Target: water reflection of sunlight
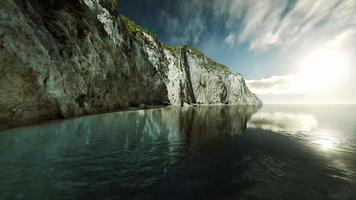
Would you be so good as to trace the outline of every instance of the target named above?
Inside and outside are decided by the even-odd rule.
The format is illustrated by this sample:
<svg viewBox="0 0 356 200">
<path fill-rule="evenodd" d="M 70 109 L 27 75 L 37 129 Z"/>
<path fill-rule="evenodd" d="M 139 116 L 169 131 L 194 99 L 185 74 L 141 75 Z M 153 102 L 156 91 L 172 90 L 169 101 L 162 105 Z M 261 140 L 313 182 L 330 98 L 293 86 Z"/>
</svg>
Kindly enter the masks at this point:
<svg viewBox="0 0 356 200">
<path fill-rule="evenodd" d="M 350 146 L 350 141 L 342 130 L 336 129 L 331 122 L 318 121 L 317 115 L 306 113 L 280 112 L 260 112 L 253 115 L 247 125 L 247 128 L 260 129 L 279 134 L 296 139 L 304 146 L 311 150 L 310 154 L 314 153 L 323 157 L 330 161 L 329 166 L 336 169 L 341 173 L 337 176 L 344 179 L 348 177 L 356 177 L 354 165 L 355 160 L 351 159 L 355 150 L 353 149 L 352 144 Z M 263 134 L 265 131 L 258 132 Z M 321 120 L 325 120 L 322 117 Z"/>
<path fill-rule="evenodd" d="M 291 113 L 273 112 L 274 113 L 261 112 L 253 115 L 251 119 L 246 126 L 249 128 L 255 128 L 272 131 L 278 133 L 292 135 L 298 134 L 302 134 L 303 138 L 307 141 L 314 147 L 319 150 L 325 151 L 329 151 L 335 149 L 337 145 L 337 134 L 330 130 L 320 129 L 319 124 L 315 116 L 311 114 L 305 114 L 299 113 L 295 114 Z"/>
<path fill-rule="evenodd" d="M 337 139 L 335 133 L 329 130 L 324 130 L 319 128 L 319 124 L 315 116 L 311 114 L 298 113 L 296 114 L 291 113 L 273 112 L 274 113 L 261 112 L 253 115 L 251 119 L 246 126 L 249 128 L 255 128 L 272 131 L 278 133 L 291 135 L 295 135 L 302 134 L 303 138 L 310 142 L 310 144 L 320 150 L 325 151 L 329 151 L 333 149 L 337 146 Z"/>
<path fill-rule="evenodd" d="M 274 113 L 261 112 L 253 115 L 247 125 L 248 128 L 257 128 L 265 130 L 269 130 L 275 132 L 286 132 L 290 133 L 295 134 L 299 132 L 307 132 L 316 129 L 318 126 L 318 122 L 314 115 L 308 114 L 301 114 L 303 113 L 295 114 L 291 113 L 273 112 Z"/>
<path fill-rule="evenodd" d="M 321 150 L 325 151 L 329 151 L 335 148 L 336 147 L 337 139 L 338 138 L 334 137 L 332 131 L 328 130 L 324 130 L 320 129 L 313 133 L 313 137 L 312 138 L 313 142 L 312 143 L 316 144 Z"/>
<path fill-rule="evenodd" d="M 330 139 L 325 139 L 317 141 L 321 147 L 321 149 L 326 151 L 331 149 L 332 147 L 333 149 L 333 141 Z"/>
</svg>

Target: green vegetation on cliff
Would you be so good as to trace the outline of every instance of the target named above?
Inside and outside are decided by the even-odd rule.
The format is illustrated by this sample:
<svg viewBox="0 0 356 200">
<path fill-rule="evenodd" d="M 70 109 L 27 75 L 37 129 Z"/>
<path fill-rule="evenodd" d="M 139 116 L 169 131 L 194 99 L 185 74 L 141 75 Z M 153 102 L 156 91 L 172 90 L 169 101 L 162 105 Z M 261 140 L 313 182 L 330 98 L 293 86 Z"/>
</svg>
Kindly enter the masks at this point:
<svg viewBox="0 0 356 200">
<path fill-rule="evenodd" d="M 141 36 L 145 38 L 144 33 L 145 33 L 151 36 L 156 40 L 156 36 L 152 33 L 150 32 L 146 29 L 138 25 L 126 17 L 122 15 L 120 15 L 119 18 L 122 23 L 127 31 L 135 36 Z"/>
<path fill-rule="evenodd" d="M 205 60 L 207 64 L 206 63 L 205 68 L 208 70 L 221 70 L 225 72 L 230 72 L 229 68 L 222 64 L 216 62 L 206 56 L 200 51 L 188 45 L 170 47 L 160 42 L 153 33 L 150 32 L 146 29 L 138 25 L 134 22 L 122 15 L 118 17 L 125 27 L 126 30 L 131 34 L 135 36 L 140 37 L 146 41 L 146 42 L 150 43 L 152 41 L 148 41 L 144 34 L 145 33 L 151 36 L 160 46 L 163 50 L 168 50 L 172 52 L 173 54 L 178 55 L 180 54 L 182 49 L 185 48 L 194 54 L 198 59 Z M 169 63 L 168 62 L 165 58 L 165 63 Z"/>
<path fill-rule="evenodd" d="M 221 70 L 225 72 L 230 72 L 229 68 L 226 66 L 222 64 L 216 62 L 211 59 L 203 54 L 202 52 L 190 46 L 187 45 L 183 47 L 189 49 L 191 53 L 197 57 L 197 58 L 205 61 L 206 63 L 206 65 L 204 67 L 208 70 Z"/>
</svg>

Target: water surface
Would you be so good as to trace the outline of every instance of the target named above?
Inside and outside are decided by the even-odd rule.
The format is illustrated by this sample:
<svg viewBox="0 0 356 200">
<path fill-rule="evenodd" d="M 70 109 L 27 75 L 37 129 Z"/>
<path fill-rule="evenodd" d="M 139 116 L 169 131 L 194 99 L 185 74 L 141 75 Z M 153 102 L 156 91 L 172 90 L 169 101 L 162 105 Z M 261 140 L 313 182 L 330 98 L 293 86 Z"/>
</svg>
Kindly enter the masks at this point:
<svg viewBox="0 0 356 200">
<path fill-rule="evenodd" d="M 259 110 L 253 107 L 221 106 L 213 106 L 186 108 L 165 108 L 137 111 L 122 112 L 78 118 L 65 121 L 10 130 L 0 133 L 0 199 L 187 199 L 343 199 L 352 200 L 356 199 L 356 105 L 267 105 Z"/>
</svg>

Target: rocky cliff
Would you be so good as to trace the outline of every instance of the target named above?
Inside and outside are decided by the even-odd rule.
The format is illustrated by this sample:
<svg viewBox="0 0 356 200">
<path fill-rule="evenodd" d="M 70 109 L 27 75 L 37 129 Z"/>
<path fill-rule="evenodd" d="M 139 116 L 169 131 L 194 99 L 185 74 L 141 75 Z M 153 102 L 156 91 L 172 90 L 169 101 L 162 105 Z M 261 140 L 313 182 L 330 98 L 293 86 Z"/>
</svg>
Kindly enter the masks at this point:
<svg viewBox="0 0 356 200">
<path fill-rule="evenodd" d="M 232 73 L 224 66 L 213 61 L 198 51 L 188 46 L 170 48 L 166 46 L 157 40 L 155 36 L 122 16 L 117 17 L 116 1 L 110 0 L 0 0 L 0 129 L 20 125 L 55 119 L 65 118 L 88 114 L 107 112 L 126 107 L 143 105 L 158 105 L 215 104 L 241 104 L 260 105 L 261 101 L 249 91 L 241 75 Z"/>
</svg>

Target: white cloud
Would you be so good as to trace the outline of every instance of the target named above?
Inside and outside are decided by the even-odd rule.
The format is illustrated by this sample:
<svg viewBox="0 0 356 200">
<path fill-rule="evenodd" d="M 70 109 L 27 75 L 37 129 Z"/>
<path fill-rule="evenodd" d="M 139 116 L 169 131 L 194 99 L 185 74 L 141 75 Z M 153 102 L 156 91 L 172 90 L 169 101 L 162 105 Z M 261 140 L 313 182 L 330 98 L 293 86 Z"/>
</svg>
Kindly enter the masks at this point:
<svg viewBox="0 0 356 200">
<path fill-rule="evenodd" d="M 234 33 L 230 33 L 225 39 L 224 41 L 226 41 L 224 42 L 231 46 L 234 46 L 238 41 L 237 37 Z"/>
<path fill-rule="evenodd" d="M 225 43 L 237 45 L 244 42 L 249 42 L 251 50 L 256 50 L 258 51 L 267 49 L 273 46 L 282 46 L 287 47 L 295 45 L 299 45 L 316 41 L 324 42 L 328 40 L 333 36 L 341 33 L 348 29 L 356 27 L 356 0 L 317 0 L 313 1 L 307 0 L 300 0 L 296 1 L 289 11 L 286 11 L 288 4 L 288 0 L 252 0 L 248 1 L 240 0 L 229 0 L 219 3 L 222 1 L 214 0 L 214 13 L 218 16 L 228 15 L 226 24 L 226 28 L 229 34 L 225 39 Z M 238 41 L 230 36 L 238 36 Z"/>
<path fill-rule="evenodd" d="M 356 50 L 356 0 L 222 0 L 191 0 L 187 1 L 174 1 L 173 12 L 163 11 L 161 18 L 158 22 L 165 31 L 171 44 L 193 43 L 199 46 L 208 46 L 216 52 L 215 47 L 222 42 L 231 47 L 240 47 L 245 51 L 245 45 L 249 45 L 249 49 L 254 52 L 264 53 L 261 57 L 271 55 L 271 59 L 287 60 L 282 63 L 291 70 L 290 74 L 283 76 L 274 76 L 260 80 L 251 80 L 247 82 L 251 90 L 257 94 L 269 96 L 287 94 L 303 94 L 303 96 L 311 96 L 318 92 L 322 95 L 341 96 L 342 92 L 338 88 L 352 88 L 348 91 L 353 91 L 356 86 L 354 65 L 356 61 L 354 57 Z M 347 98 L 355 98 L 355 93 L 343 95 Z M 347 63 L 348 67 L 340 67 L 340 62 Z M 319 49 L 319 53 L 313 54 L 314 49 Z M 303 64 L 307 59 L 311 60 L 309 64 Z M 277 66 L 273 71 L 277 71 L 282 66 Z M 284 50 L 277 52 L 277 56 L 271 51 Z M 260 67 L 272 67 L 267 62 L 265 66 Z M 304 72 L 300 73 L 299 68 L 303 68 Z M 253 63 L 250 59 L 247 64 Z M 345 93 L 351 93 L 345 90 Z"/>
<path fill-rule="evenodd" d="M 332 47 L 338 47 L 342 46 L 344 42 L 345 42 L 355 35 L 356 33 L 356 27 L 355 30 L 347 30 L 338 34 L 336 37 L 328 42 L 327 41 L 327 46 Z"/>
<path fill-rule="evenodd" d="M 255 93 L 260 95 L 267 94 L 272 94 L 276 95 L 285 94 L 302 94 L 310 92 L 308 88 L 303 84 L 300 83 L 303 82 L 303 78 L 299 75 L 293 74 L 288 74 L 290 75 L 278 76 L 273 76 L 269 78 L 257 80 L 247 80 L 246 82 L 250 90 Z"/>
<path fill-rule="evenodd" d="M 222 39 L 228 46 L 237 46 L 243 43 L 249 44 L 251 51 L 263 51 L 273 47 L 281 47 L 284 49 L 315 45 L 324 44 L 340 34 L 348 30 L 356 29 L 356 0 L 257 0 L 191 0 L 189 1 L 178 1 L 174 2 L 174 12 L 162 11 L 161 20 L 157 22 L 164 28 L 172 43 L 179 44 L 190 42 L 198 44 L 204 39 L 209 40 L 210 29 L 220 29 L 213 31 L 218 34 L 222 33 L 226 34 Z"/>
</svg>

